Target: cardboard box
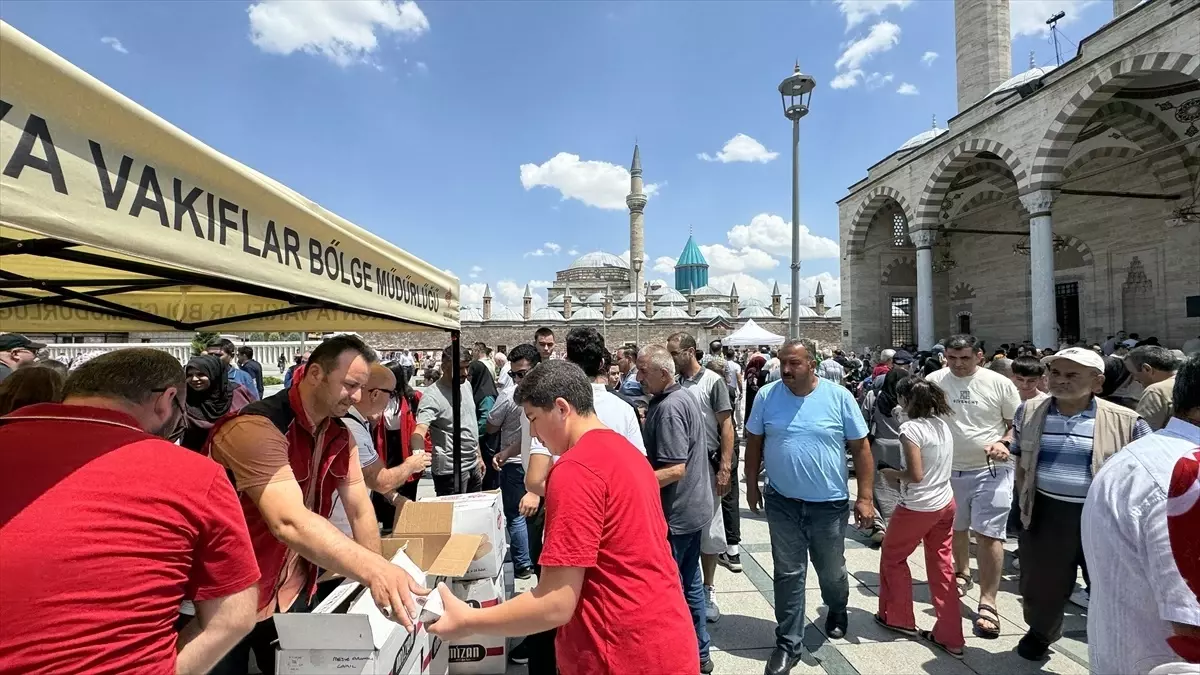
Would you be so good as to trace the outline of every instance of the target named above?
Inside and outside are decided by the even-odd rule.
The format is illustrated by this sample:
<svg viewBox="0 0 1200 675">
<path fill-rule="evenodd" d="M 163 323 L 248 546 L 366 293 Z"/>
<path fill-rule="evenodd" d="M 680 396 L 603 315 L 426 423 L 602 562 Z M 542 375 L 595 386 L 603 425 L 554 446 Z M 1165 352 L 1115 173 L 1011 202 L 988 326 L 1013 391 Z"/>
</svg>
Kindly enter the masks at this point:
<svg viewBox="0 0 1200 675">
<path fill-rule="evenodd" d="M 500 575 L 507 550 L 505 522 L 501 494 L 497 491 L 437 497 L 406 503 L 398 510 L 393 532 L 404 536 L 434 534 L 477 534 L 485 536 L 485 544 L 476 554 L 476 558 L 461 579 L 466 580 L 493 579 Z"/>
<path fill-rule="evenodd" d="M 276 675 L 322 675 L 335 672 L 358 673 L 369 675 L 445 675 L 447 669 L 435 670 L 434 663 L 448 662 L 447 646 L 426 632 L 424 624 L 416 621 L 412 634 L 384 615 L 376 605 L 368 589 L 357 582 L 346 580 L 310 613 L 277 613 L 274 618 L 279 637 Z M 383 540 L 383 553 L 420 583 L 429 586 L 431 581 L 457 577 L 465 571 L 482 542 L 482 536 L 456 535 L 429 539 L 391 538 Z"/>
<path fill-rule="evenodd" d="M 446 658 L 450 675 L 503 675 L 506 671 L 506 638 L 495 636 L 474 635 L 450 643 L 442 648 Z M 448 586 L 456 597 L 476 608 L 495 606 L 505 600 L 505 580 L 503 570 L 497 578 L 468 581 L 454 580 Z"/>
</svg>

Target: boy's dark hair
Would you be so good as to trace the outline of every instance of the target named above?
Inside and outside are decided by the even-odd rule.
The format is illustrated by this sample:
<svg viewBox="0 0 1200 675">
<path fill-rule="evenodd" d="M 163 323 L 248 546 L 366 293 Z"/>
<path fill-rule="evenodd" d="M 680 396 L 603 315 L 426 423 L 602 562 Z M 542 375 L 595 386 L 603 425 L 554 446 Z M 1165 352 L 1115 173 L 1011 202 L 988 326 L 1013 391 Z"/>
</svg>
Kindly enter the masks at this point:
<svg viewBox="0 0 1200 675">
<path fill-rule="evenodd" d="M 1022 356 L 1014 359 L 1011 367 L 1013 375 L 1027 377 L 1039 377 L 1045 374 L 1046 368 L 1038 358 L 1031 356 Z"/>
<path fill-rule="evenodd" d="M 698 358 L 703 355 L 704 351 L 698 348 L 695 338 L 689 333 L 681 331 L 673 334 L 668 337 L 668 341 L 677 341 L 681 350 L 690 348 L 695 350 Z"/>
<path fill-rule="evenodd" d="M 342 355 L 349 350 L 359 354 L 370 364 L 377 362 L 377 354 L 357 336 L 345 334 L 326 339 L 313 350 L 308 360 L 309 365 L 316 364 L 326 376 L 335 370 Z"/>
<path fill-rule="evenodd" d="M 239 356 L 243 356 L 248 359 L 253 359 L 254 355 L 253 348 L 246 346 L 242 346 L 237 349 L 237 353 Z"/>
<path fill-rule="evenodd" d="M 232 357 L 235 353 L 235 346 L 233 342 L 227 338 L 215 338 L 207 342 L 206 349 L 220 348 L 221 352 Z"/>
<path fill-rule="evenodd" d="M 897 384 L 896 392 L 907 415 L 913 419 L 948 416 L 953 414 L 944 391 L 936 384 L 916 376 L 909 376 Z"/>
<path fill-rule="evenodd" d="M 550 327 L 542 326 L 535 331 L 534 335 L 535 341 L 540 338 L 548 336 L 554 336 L 554 332 Z"/>
<path fill-rule="evenodd" d="M 535 367 L 522 380 L 515 391 L 514 400 L 518 405 L 526 403 L 545 410 L 553 408 L 555 400 L 562 398 L 581 415 L 594 414 L 593 393 L 591 383 L 581 368 L 572 362 L 563 360 L 548 360 Z"/>
<path fill-rule="evenodd" d="M 982 350 L 976 338 L 972 335 L 964 334 L 952 335 L 946 342 L 945 347 L 946 350 L 969 348 L 977 352 Z"/>
<path fill-rule="evenodd" d="M 1172 395 L 1173 399 L 1172 403 L 1175 411 L 1175 415 L 1180 417 L 1195 409 L 1200 407 L 1200 354 L 1195 354 L 1183 362 L 1176 372 Z"/>
<path fill-rule="evenodd" d="M 1167 372 L 1175 372 L 1179 364 L 1177 360 L 1170 350 L 1156 345 L 1144 345 L 1135 347 L 1125 357 L 1126 362 L 1132 364 L 1135 368 L 1139 368 L 1143 365 L 1149 365 L 1153 370 Z"/>
<path fill-rule="evenodd" d="M 524 360 L 528 362 L 531 367 L 539 364 L 541 360 L 540 353 L 534 345 L 527 343 L 523 343 L 512 348 L 508 353 L 508 362 L 511 364 Z"/>
<path fill-rule="evenodd" d="M 177 390 L 177 398 L 187 395 L 184 368 L 174 356 L 156 349 L 138 347 L 113 351 L 96 357 L 81 365 L 69 375 L 63 388 L 63 398 L 94 396 L 112 399 L 120 399 L 133 404 L 141 404 L 170 386 Z"/>
<path fill-rule="evenodd" d="M 638 349 L 636 346 L 626 345 L 619 348 L 618 355 L 630 359 L 637 359 Z"/>
<path fill-rule="evenodd" d="M 579 366 L 588 377 L 593 379 L 606 371 L 605 360 L 607 352 L 602 334 L 593 327 L 584 326 L 572 328 L 569 332 L 566 339 L 566 354 L 567 360 Z"/>
</svg>

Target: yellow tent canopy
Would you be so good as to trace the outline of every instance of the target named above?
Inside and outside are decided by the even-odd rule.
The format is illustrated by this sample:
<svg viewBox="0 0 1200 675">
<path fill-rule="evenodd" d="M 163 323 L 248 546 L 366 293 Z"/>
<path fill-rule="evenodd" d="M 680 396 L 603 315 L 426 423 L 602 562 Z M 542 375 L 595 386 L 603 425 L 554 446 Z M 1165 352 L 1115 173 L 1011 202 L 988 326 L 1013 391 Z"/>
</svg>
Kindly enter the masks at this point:
<svg viewBox="0 0 1200 675">
<path fill-rule="evenodd" d="M 0 331 L 49 333 L 181 330 L 292 331 L 309 330 L 458 330 L 458 280 L 323 208 L 282 185 L 203 144 L 4 23 L 0 24 Z"/>
</svg>

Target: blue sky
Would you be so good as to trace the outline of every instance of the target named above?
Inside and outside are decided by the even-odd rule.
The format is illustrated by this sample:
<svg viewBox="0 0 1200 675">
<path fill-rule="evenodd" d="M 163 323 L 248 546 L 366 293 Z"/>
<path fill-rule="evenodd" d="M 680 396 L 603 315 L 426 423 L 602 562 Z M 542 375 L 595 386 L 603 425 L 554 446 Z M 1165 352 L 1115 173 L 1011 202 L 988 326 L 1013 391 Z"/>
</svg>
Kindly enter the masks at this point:
<svg viewBox="0 0 1200 675">
<path fill-rule="evenodd" d="M 488 282 L 498 303 L 517 304 L 527 281 L 538 290 L 575 256 L 598 248 L 620 255 L 628 250 L 627 172 L 635 138 L 640 142 L 646 183 L 656 185 L 645 212 L 648 277 L 670 280 L 670 260 L 680 253 L 691 229 L 708 257 L 713 285 L 765 298 L 777 278 L 786 295 L 790 244 L 790 125 L 783 116 L 776 88 L 796 60 L 818 83 L 810 114 L 801 123 L 801 221 L 807 229 L 803 257 L 804 295 L 821 279 L 830 305 L 839 302 L 836 203 L 867 169 L 937 118 L 940 126 L 955 113 L 953 3 L 948 0 L 877 0 L 822 2 L 399 2 L 388 0 L 217 2 L 45 2 L 5 0 L 0 18 L 203 141 L 288 185 L 332 210 L 461 278 L 465 304 L 474 304 Z M 1042 22 L 1060 8 L 1068 13 L 1060 28 L 1075 43 L 1111 18 L 1111 2 L 1092 0 L 1012 0 L 1014 73 L 1027 69 L 1031 50 L 1040 65 L 1055 59 Z M 1063 42 L 1064 60 L 1075 54 L 1074 44 Z"/>
</svg>

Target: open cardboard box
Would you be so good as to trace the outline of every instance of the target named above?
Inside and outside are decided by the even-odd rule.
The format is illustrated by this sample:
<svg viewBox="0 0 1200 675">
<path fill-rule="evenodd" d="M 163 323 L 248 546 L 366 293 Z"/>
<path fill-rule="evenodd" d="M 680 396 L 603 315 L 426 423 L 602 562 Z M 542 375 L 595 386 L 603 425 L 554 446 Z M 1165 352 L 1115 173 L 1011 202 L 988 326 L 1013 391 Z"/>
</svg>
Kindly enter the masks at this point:
<svg viewBox="0 0 1200 675">
<path fill-rule="evenodd" d="M 393 528 L 393 537 L 434 537 L 455 534 L 483 535 L 485 541 L 474 554 L 466 573 L 458 577 L 463 580 L 494 579 L 502 572 L 507 544 L 502 502 L 498 491 L 456 495 L 450 495 L 405 503 L 398 508 Z"/>
<path fill-rule="evenodd" d="M 310 613 L 281 613 L 274 616 L 279 638 L 276 674 L 315 675 L 336 672 L 359 673 L 374 675 L 445 675 L 445 669 L 430 670 L 446 662 L 445 658 L 434 660 L 445 649 L 440 640 L 429 635 L 422 623 L 416 621 L 412 634 L 384 615 L 376 605 L 368 589 L 355 581 L 346 580 Z M 390 538 L 382 540 L 384 556 L 401 567 L 419 583 L 428 587 L 434 585 L 441 577 L 454 578 L 464 573 L 484 539 L 479 535 L 446 535 L 442 536 Z"/>
</svg>

